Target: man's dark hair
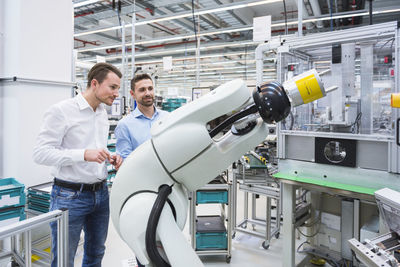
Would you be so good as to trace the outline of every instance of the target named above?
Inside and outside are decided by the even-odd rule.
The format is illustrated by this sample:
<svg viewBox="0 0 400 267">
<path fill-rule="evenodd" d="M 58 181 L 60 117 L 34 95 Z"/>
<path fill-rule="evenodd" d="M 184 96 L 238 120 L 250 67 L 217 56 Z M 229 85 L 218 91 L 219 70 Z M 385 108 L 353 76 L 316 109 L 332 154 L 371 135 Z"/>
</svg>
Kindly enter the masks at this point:
<svg viewBox="0 0 400 267">
<path fill-rule="evenodd" d="M 102 83 L 107 76 L 109 72 L 113 72 L 114 73 L 120 78 L 122 77 L 122 73 L 114 66 L 110 64 L 106 63 L 96 63 L 90 70 L 88 74 L 88 77 L 87 88 L 89 88 L 93 79 L 95 79 L 100 83 Z"/>
<path fill-rule="evenodd" d="M 133 92 L 135 88 L 135 84 L 140 81 L 143 80 L 148 79 L 152 81 L 152 79 L 150 75 L 146 73 L 141 74 L 135 75 L 135 76 L 131 81 L 131 89 Z"/>
</svg>

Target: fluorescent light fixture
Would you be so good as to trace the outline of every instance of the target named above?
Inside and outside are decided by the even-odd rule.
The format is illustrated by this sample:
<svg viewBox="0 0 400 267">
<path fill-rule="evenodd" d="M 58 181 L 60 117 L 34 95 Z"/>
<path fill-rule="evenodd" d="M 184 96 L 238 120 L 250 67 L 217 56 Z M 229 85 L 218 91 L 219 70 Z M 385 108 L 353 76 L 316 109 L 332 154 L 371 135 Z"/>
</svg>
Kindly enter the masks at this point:
<svg viewBox="0 0 400 267">
<path fill-rule="evenodd" d="M 76 8 L 87 5 L 95 3 L 101 1 L 105 1 L 103 0 L 86 0 L 88 1 L 83 1 L 78 3 L 74 3 L 73 6 L 75 8 Z"/>
<path fill-rule="evenodd" d="M 222 69 L 227 71 L 225 72 L 216 72 L 215 69 L 209 68 L 211 69 L 205 69 L 201 70 L 200 75 L 220 75 L 234 73 L 254 73 L 256 72 L 255 68 L 253 68 L 245 70 L 239 70 L 231 71 L 231 69 Z M 193 73 L 188 73 L 189 71 L 179 71 L 177 72 L 173 72 L 173 75 L 170 75 L 172 76 L 177 74 L 175 73 L 183 73 L 180 75 L 182 78 L 182 75 L 190 76 L 194 76 L 197 74 Z M 268 68 L 269 69 L 264 69 L 263 72 L 271 72 L 275 73 L 276 71 L 276 69 L 272 69 Z M 159 77 L 171 77 L 167 74 L 164 75 Z M 193 70 L 194 71 L 191 71 L 189 72 L 194 72 L 197 70 Z"/>
<path fill-rule="evenodd" d="M 243 8 L 246 7 L 254 6 L 272 3 L 276 2 L 280 2 L 282 0 L 264 0 L 262 1 L 241 1 L 245 3 L 238 3 L 228 4 L 223 7 L 212 9 L 201 10 L 194 12 L 194 16 L 207 14 L 225 11 Z M 148 20 L 135 22 L 135 25 L 144 25 L 157 22 L 165 21 L 193 16 L 192 12 L 188 12 L 183 14 L 178 14 L 174 16 L 161 17 L 159 18 Z M 91 34 L 113 30 L 122 28 L 122 26 L 116 26 L 112 27 L 95 30 L 83 32 L 75 34 L 74 33 L 74 37 L 82 36 Z M 128 24 L 124 27 L 132 27 L 132 24 Z M 86 1 L 89 2 L 91 1 Z"/>
<path fill-rule="evenodd" d="M 251 67 L 245 66 L 234 66 L 236 67 L 232 67 L 224 68 L 226 67 L 212 68 L 205 68 L 199 70 L 201 71 L 210 71 L 225 70 L 240 69 L 246 68 L 250 68 Z M 170 73 L 180 73 L 195 72 L 198 70 L 194 68 L 190 69 L 183 70 L 174 70 L 167 72 Z M 269 69 L 265 69 L 263 70 L 267 72 L 276 71 L 276 69 L 274 68 L 270 68 Z M 256 67 L 254 66 L 255 67 L 250 69 L 254 69 Z"/>
<path fill-rule="evenodd" d="M 164 38 L 144 41 L 139 41 L 135 42 L 135 45 L 142 45 L 154 43 L 164 43 L 170 41 L 179 40 L 184 39 L 193 38 L 197 35 L 191 34 L 189 35 L 181 35 L 173 37 Z M 251 27 L 245 27 L 243 28 L 239 28 L 231 29 L 216 31 L 210 31 L 197 34 L 198 37 L 209 35 L 219 34 L 226 33 L 241 31 L 249 30 L 253 28 Z M 116 44 L 114 45 L 91 48 L 77 50 L 78 53 L 86 52 L 91 51 L 95 51 L 107 49 L 112 48 L 117 48 L 122 47 L 122 44 Z M 253 42 L 243 42 L 245 43 L 235 44 L 231 44 L 231 46 L 249 45 L 250 44 L 255 43 Z M 226 45 L 218 45 L 213 47 L 209 45 L 208 49 L 210 49 L 218 47 L 226 47 Z M 132 43 L 127 43 L 126 46 L 132 46 Z M 195 48 L 194 48 L 190 48 L 188 49 L 195 50 Z M 199 48 L 202 49 L 206 49 L 207 47 L 206 45 L 205 48 Z"/>
<path fill-rule="evenodd" d="M 216 57 L 233 56 L 242 55 L 247 54 L 248 55 L 256 53 L 253 51 L 247 51 L 247 53 L 243 52 L 236 52 L 220 54 L 206 55 L 200 55 L 200 58 L 212 58 Z M 159 63 L 163 61 L 161 60 L 155 60 L 153 61 L 147 61 L 142 63 L 140 62 L 135 62 L 135 65 L 146 64 L 150 64 Z M 194 60 L 197 58 L 195 57 L 182 57 L 178 58 L 174 58 L 171 60 L 176 61 L 190 60 Z M 114 56 L 106 57 L 106 61 L 123 58 L 122 57 L 122 55 L 116 55 L 118 56 Z M 89 59 L 79 59 L 80 61 L 87 62 L 91 62 L 96 61 L 96 58 L 91 58 Z M 135 59 L 137 56 L 139 55 L 135 55 Z"/>
</svg>

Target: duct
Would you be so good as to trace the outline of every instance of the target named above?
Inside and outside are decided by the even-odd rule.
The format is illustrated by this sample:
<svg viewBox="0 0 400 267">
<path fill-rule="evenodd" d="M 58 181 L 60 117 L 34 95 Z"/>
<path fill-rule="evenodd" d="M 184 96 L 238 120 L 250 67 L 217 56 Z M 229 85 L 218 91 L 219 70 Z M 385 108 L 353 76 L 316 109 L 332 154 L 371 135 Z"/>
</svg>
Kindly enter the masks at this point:
<svg viewBox="0 0 400 267">
<path fill-rule="evenodd" d="M 311 6 L 313 13 L 315 17 L 321 16 L 321 9 L 318 0 L 309 0 L 309 2 Z M 317 21 L 316 24 L 317 28 L 319 29 L 323 28 L 323 22 L 321 21 Z"/>
<path fill-rule="evenodd" d="M 263 60 L 264 52 L 270 50 L 270 44 L 266 43 L 264 43 L 259 45 L 258 45 L 255 51 L 256 67 L 256 85 L 259 86 L 261 85 L 263 76 Z"/>
<path fill-rule="evenodd" d="M 304 21 L 305 18 L 306 19 L 310 18 L 310 16 L 307 9 L 305 3 L 304 5 L 304 0 L 300 1 L 302 2 L 302 6 L 303 14 L 302 12 L 303 16 L 302 15 Z M 310 22 L 309 23 L 305 23 L 306 29 L 309 30 L 313 29 L 314 28 L 314 24 Z M 300 9 L 298 5 L 298 1 L 293 1 L 296 3 L 298 10 Z"/>
</svg>

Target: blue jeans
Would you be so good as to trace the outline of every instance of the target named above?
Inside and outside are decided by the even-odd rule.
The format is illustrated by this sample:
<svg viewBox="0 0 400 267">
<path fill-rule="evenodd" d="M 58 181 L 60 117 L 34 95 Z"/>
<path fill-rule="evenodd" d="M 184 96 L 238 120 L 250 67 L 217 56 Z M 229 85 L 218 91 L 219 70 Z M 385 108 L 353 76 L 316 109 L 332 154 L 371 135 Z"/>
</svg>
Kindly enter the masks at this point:
<svg viewBox="0 0 400 267">
<path fill-rule="evenodd" d="M 84 267 L 100 267 L 105 251 L 105 243 L 108 231 L 109 217 L 109 195 L 106 182 L 102 188 L 96 191 L 78 191 L 54 185 L 51 194 L 51 199 L 50 210 L 64 209 L 68 209 L 69 213 L 69 267 L 74 267 L 74 260 L 82 229 L 85 233 L 84 248 L 84 255 L 82 265 Z M 52 222 L 50 225 L 52 233 L 52 250 L 53 258 L 51 267 L 57 267 L 57 222 Z"/>
</svg>

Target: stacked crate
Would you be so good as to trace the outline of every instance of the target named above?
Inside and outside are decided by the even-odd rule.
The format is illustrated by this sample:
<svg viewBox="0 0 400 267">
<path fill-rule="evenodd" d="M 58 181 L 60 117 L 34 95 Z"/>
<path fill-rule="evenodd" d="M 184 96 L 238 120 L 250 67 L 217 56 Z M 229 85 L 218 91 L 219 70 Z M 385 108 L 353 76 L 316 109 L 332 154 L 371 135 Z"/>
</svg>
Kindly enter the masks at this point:
<svg viewBox="0 0 400 267">
<path fill-rule="evenodd" d="M 111 186 L 113 181 L 116 174 L 116 171 L 113 165 L 108 162 L 106 164 L 108 173 L 107 180 L 107 185 L 110 186 Z M 110 153 L 115 154 L 116 152 L 116 140 L 113 134 L 109 136 L 107 147 Z"/>
<path fill-rule="evenodd" d="M 52 182 L 48 182 L 48 183 L 41 184 L 33 186 L 28 188 L 28 209 L 29 209 L 44 213 L 48 212 L 50 208 L 50 198 L 52 187 Z"/>
<path fill-rule="evenodd" d="M 183 98 L 168 98 L 170 99 L 166 99 L 162 104 L 162 110 L 164 110 L 170 112 L 180 107 L 185 104 L 187 100 Z"/>
<path fill-rule="evenodd" d="M 199 250 L 223 249 L 227 249 L 227 233 L 222 216 L 197 216 L 196 223 L 196 249 Z M 212 190 L 198 190 L 196 193 L 196 205 L 201 204 L 206 204 L 211 203 L 218 204 L 228 204 L 228 190 Z"/>
<path fill-rule="evenodd" d="M 24 191 L 24 185 L 20 183 L 14 178 L 4 178 L 0 180 L 0 227 L 8 225 L 11 223 L 17 222 L 26 219 L 25 208 L 26 199 Z"/>
</svg>

